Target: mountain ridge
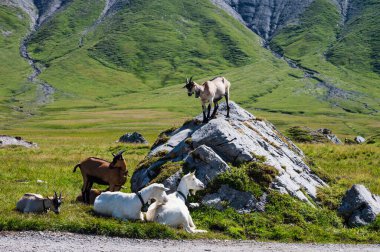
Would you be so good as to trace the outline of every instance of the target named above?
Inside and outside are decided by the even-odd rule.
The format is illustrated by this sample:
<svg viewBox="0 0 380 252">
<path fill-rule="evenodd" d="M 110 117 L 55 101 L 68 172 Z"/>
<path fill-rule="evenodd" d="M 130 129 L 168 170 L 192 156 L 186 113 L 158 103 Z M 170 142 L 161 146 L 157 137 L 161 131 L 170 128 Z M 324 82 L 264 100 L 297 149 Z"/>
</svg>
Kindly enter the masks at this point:
<svg viewBox="0 0 380 252">
<path fill-rule="evenodd" d="M 177 102 L 182 96 L 175 85 L 194 74 L 201 81 L 216 75 L 226 75 L 233 83 L 233 92 L 238 103 L 267 114 L 280 113 L 284 115 L 303 115 L 311 118 L 315 115 L 325 115 L 329 117 L 338 116 L 345 120 L 353 114 L 367 116 L 369 120 L 376 120 L 379 109 L 379 77 L 367 67 L 362 71 L 331 63 L 341 58 L 333 47 L 339 47 L 342 41 L 334 42 L 346 13 L 349 23 L 352 17 L 355 1 L 340 1 L 316 0 L 303 3 L 305 11 L 285 25 L 272 25 L 276 30 L 268 43 L 249 29 L 239 16 L 231 18 L 214 3 L 227 7 L 231 15 L 235 10 L 227 3 L 253 2 L 249 1 L 235 1 L 191 2 L 182 0 L 174 3 L 162 0 L 153 3 L 139 0 L 131 1 L 76 0 L 72 1 L 60 1 L 61 8 L 44 21 L 28 42 L 28 52 L 43 71 L 39 78 L 55 89 L 54 102 L 40 107 L 34 112 L 85 107 L 124 107 L 117 97 L 122 97 L 128 107 L 154 107 L 182 111 L 189 105 L 194 112 L 197 105 L 188 100 Z M 20 80 L 12 83 L 12 89 L 4 89 L 2 103 L 5 110 L 13 109 L 12 113 L 5 112 L 4 116 L 18 115 L 18 111 L 26 111 L 37 91 Z M 172 105 L 159 103 L 156 94 L 162 94 Z M 287 2 L 277 0 L 272 3 L 282 3 L 278 8 L 285 6 Z M 284 20 L 279 13 L 273 20 Z M 275 53 L 269 51 L 262 46 L 268 45 Z M 338 27 L 332 27 L 330 23 L 336 23 Z M 11 75 L 22 76 L 15 71 Z M 11 85 L 4 81 L 1 85 Z M 348 52 L 339 51 L 342 55 Z M 73 98 L 78 102 L 72 103 Z"/>
</svg>

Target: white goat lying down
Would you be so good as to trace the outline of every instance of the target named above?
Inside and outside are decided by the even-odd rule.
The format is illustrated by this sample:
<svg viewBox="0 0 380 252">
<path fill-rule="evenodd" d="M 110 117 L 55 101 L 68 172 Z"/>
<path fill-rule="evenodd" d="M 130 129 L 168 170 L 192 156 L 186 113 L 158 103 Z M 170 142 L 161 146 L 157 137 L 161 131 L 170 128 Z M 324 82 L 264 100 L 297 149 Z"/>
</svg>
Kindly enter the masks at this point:
<svg viewBox="0 0 380 252">
<path fill-rule="evenodd" d="M 147 221 L 153 221 L 170 226 L 175 227 L 183 227 L 188 233 L 208 232 L 204 230 L 197 230 L 193 222 L 192 218 L 186 205 L 187 196 L 189 195 L 189 190 L 194 196 L 197 190 L 201 190 L 205 188 L 204 184 L 200 180 L 196 178 L 194 173 L 190 173 L 182 177 L 176 192 L 175 192 L 167 196 L 169 199 L 167 203 L 160 205 L 159 203 L 155 202 L 150 206 L 146 214 Z"/>
<path fill-rule="evenodd" d="M 170 189 L 164 187 L 164 185 L 155 183 L 146 187 L 137 193 L 109 192 L 104 192 L 97 197 L 96 198 L 94 204 L 94 211 L 102 215 L 111 216 L 119 219 L 126 220 L 130 219 L 135 220 L 144 220 L 143 215 L 141 209 L 149 200 L 154 199 L 160 204 L 168 202 L 168 198 L 165 192 Z"/>
<path fill-rule="evenodd" d="M 54 192 L 54 197 L 48 197 L 44 198 L 43 196 L 39 194 L 29 193 L 24 194 L 18 202 L 17 201 L 16 208 L 17 210 L 23 213 L 41 213 L 46 212 L 50 210 L 54 211 L 57 215 L 60 211 L 60 206 L 62 202 L 62 200 L 61 193 L 59 197 L 58 197 L 56 192 Z"/>
</svg>

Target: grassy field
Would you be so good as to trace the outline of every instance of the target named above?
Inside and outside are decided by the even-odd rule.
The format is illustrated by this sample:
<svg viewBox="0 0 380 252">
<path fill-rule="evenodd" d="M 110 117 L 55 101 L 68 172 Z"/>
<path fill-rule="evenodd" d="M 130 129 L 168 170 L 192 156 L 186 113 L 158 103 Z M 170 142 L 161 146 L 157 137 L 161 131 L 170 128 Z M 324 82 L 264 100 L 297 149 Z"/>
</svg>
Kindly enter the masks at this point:
<svg viewBox="0 0 380 252">
<path fill-rule="evenodd" d="M 70 113 L 65 119 L 57 120 L 58 116 L 44 122 L 37 118 L 29 120 L 11 129 L 3 130 L 1 134 L 19 135 L 39 144 L 39 149 L 28 149 L 13 147 L 0 149 L 0 156 L 3 163 L 0 169 L 1 190 L 0 201 L 0 230 L 61 230 L 74 232 L 144 238 L 192 238 L 249 239 L 312 242 L 380 242 L 380 220 L 368 227 L 351 229 L 345 228 L 342 219 L 336 215 L 335 210 L 340 198 L 345 190 L 355 183 L 363 183 L 375 193 L 380 193 L 379 171 L 380 149 L 378 144 L 348 146 L 322 145 L 301 145 L 316 171 L 327 179 L 331 187 L 320 192 L 321 207 L 313 208 L 288 196 L 281 196 L 274 192 L 270 193 L 266 213 L 238 214 L 231 209 L 221 211 L 205 208 L 191 211 L 196 225 L 210 232 L 206 234 L 190 235 L 182 231 L 151 223 L 130 222 L 126 223 L 110 218 L 99 217 L 94 214 L 91 207 L 73 201 L 80 192 L 82 180 L 79 172 L 72 173 L 73 166 L 79 161 L 89 156 L 95 156 L 110 159 L 111 153 L 121 149 L 126 149 L 125 157 L 131 173 L 149 151 L 150 145 L 136 145 L 120 144 L 115 142 L 122 133 L 138 130 L 152 143 L 160 131 L 172 126 L 178 126 L 187 118 L 171 112 L 148 110 L 120 110 L 112 113 L 96 112 L 89 114 L 85 112 Z M 51 196 L 54 191 L 62 191 L 65 198 L 60 216 L 50 212 L 46 215 L 30 214 L 26 215 L 15 212 L 15 203 L 25 192 L 33 192 Z M 130 184 L 128 180 L 124 191 L 128 192 Z M 36 182 L 42 179 L 43 183 Z"/>
<path fill-rule="evenodd" d="M 239 215 L 231 209 L 224 211 L 202 208 L 191 212 L 199 228 L 210 230 L 209 234 L 193 235 L 156 224 L 135 222 L 125 223 L 114 219 L 95 216 L 90 207 L 73 202 L 81 189 L 81 175 L 72 173 L 73 165 L 90 155 L 110 159 L 112 150 L 127 149 L 126 156 L 130 174 L 149 151 L 149 145 L 127 145 L 114 143 L 125 132 L 140 131 L 152 144 L 161 130 L 177 126 L 200 112 L 200 101 L 187 97 L 181 83 L 192 74 L 199 83 L 217 75 L 223 75 L 232 82 L 231 98 L 256 116 L 272 122 L 283 132 L 292 126 L 307 126 L 314 129 L 328 127 L 341 138 L 361 135 L 367 138 L 380 135 L 379 97 L 380 79 L 376 72 L 376 37 L 364 46 L 373 47 L 374 57 L 362 64 L 355 52 L 353 70 L 341 62 L 353 49 L 342 45 L 351 43 L 350 36 L 366 24 L 365 19 L 350 23 L 342 33 L 347 40 L 334 41 L 337 28 L 330 23 L 340 22 L 337 10 L 326 0 L 316 0 L 306 14 L 310 19 L 301 20 L 299 26 L 286 28 L 276 36 L 272 44 L 278 47 L 289 57 L 319 72 L 317 76 L 345 91 L 353 92 L 349 99 L 328 96 L 328 91 L 311 78 L 305 78 L 301 70 L 294 69 L 262 47 L 257 36 L 210 3 L 203 1 L 136 1 L 128 8 L 106 20 L 83 38 L 83 46 L 78 45 L 84 30 L 94 23 L 105 1 L 73 0 L 61 12 L 44 24 L 32 38 L 29 49 L 33 57 L 46 67 L 39 78 L 51 84 L 56 90 L 53 103 L 40 107 L 34 107 L 35 86 L 25 81 L 31 69 L 19 55 L 19 43 L 28 31 L 26 16 L 16 9 L 0 6 L 1 35 L 0 40 L 0 134 L 20 136 L 39 144 L 39 149 L 26 149 L 14 147 L 0 149 L 0 192 L 0 230 L 55 230 L 145 238 L 224 238 L 314 242 L 380 242 L 380 219 L 368 227 L 348 229 L 335 211 L 342 195 L 353 183 L 363 183 L 375 193 L 380 194 L 379 168 L 380 150 L 378 143 L 350 146 L 318 145 L 300 145 L 307 155 L 313 169 L 330 183 L 330 187 L 319 192 L 321 206 L 313 208 L 289 197 L 270 193 L 267 212 Z M 24 215 L 14 211 L 15 203 L 27 191 L 50 196 L 54 190 L 63 192 L 65 199 L 61 215 Z M 367 6 L 365 12 L 373 22 L 373 12 Z M 329 62 L 323 55 L 330 47 Z M 360 42 L 365 41 L 368 37 L 366 32 Z M 297 36 L 286 36 L 294 31 Z"/>
</svg>

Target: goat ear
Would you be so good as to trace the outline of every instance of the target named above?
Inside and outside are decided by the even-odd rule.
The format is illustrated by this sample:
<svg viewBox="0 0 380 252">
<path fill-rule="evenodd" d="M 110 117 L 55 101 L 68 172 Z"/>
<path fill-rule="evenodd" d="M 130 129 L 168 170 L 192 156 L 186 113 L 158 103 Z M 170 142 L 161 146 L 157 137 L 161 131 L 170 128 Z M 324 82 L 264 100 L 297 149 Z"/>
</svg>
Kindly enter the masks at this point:
<svg viewBox="0 0 380 252">
<path fill-rule="evenodd" d="M 113 153 L 111 153 L 113 157 L 117 156 Z"/>
<path fill-rule="evenodd" d="M 186 78 L 186 84 L 189 83 L 189 78 Z"/>
</svg>

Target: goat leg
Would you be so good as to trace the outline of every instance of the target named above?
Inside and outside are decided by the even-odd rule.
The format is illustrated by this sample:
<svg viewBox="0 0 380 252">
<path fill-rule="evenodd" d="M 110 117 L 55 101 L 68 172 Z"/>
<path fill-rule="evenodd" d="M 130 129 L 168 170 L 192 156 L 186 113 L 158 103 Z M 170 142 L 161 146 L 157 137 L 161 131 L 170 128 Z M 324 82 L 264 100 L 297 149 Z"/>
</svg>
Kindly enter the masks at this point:
<svg viewBox="0 0 380 252">
<path fill-rule="evenodd" d="M 85 202 L 86 204 L 90 204 L 90 195 L 91 189 L 93 185 L 93 181 L 89 181 L 87 184 L 87 186 L 85 190 L 85 197 L 86 195 Z"/>
<path fill-rule="evenodd" d="M 208 121 L 207 117 L 206 116 L 206 107 L 203 103 L 202 105 L 203 113 L 203 123 L 207 123 Z"/>
<path fill-rule="evenodd" d="M 207 120 L 208 119 L 210 118 L 211 106 L 211 102 L 208 106 Z"/>
<path fill-rule="evenodd" d="M 216 114 L 218 107 L 218 103 L 216 102 L 214 102 L 214 108 L 213 112 L 211 116 L 212 119 L 216 118 Z"/>
<path fill-rule="evenodd" d="M 227 110 L 227 116 L 226 116 L 228 119 L 229 115 L 230 108 L 229 105 L 229 94 L 227 94 L 225 95 Z"/>
</svg>

